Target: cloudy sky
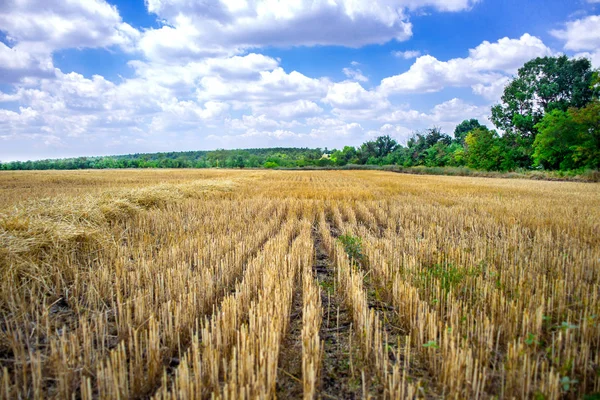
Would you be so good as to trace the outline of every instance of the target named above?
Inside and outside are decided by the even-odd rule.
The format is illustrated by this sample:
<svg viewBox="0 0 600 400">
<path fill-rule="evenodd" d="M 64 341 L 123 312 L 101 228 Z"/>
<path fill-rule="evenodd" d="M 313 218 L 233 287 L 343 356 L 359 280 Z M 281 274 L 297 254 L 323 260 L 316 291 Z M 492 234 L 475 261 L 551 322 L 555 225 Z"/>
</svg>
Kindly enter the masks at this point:
<svg viewBox="0 0 600 400">
<path fill-rule="evenodd" d="M 522 64 L 533 57 L 558 54 L 590 57 L 595 67 L 600 67 L 600 0 L 144 0 L 0 0 L 0 161 L 161 151 L 290 146 L 339 148 L 344 145 L 357 145 L 380 134 L 388 134 L 403 142 L 415 131 L 437 125 L 450 134 L 461 120 L 474 117 L 489 124 L 489 106 L 498 101 L 504 85 Z"/>
</svg>

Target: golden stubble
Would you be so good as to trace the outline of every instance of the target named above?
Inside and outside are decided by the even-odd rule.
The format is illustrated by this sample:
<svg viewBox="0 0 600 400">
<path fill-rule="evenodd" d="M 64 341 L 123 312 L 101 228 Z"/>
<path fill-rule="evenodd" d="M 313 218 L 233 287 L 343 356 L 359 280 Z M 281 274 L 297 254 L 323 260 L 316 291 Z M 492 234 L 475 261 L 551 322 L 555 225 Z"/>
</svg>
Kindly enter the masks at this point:
<svg viewBox="0 0 600 400">
<path fill-rule="evenodd" d="M 331 262 L 336 294 L 341 294 L 351 317 L 354 343 L 362 356 L 354 361 L 366 393 L 388 398 L 574 398 L 600 391 L 600 324 L 600 190 L 597 184 L 405 175 L 368 171 L 272 171 L 192 170 L 128 171 L 29 172 L 0 174 L 0 359 L 0 398 L 272 398 L 277 395 L 281 345 L 287 333 L 293 298 L 302 299 L 301 359 L 304 399 L 319 397 L 323 370 L 329 361 L 323 354 L 321 289 L 313 271 L 316 239 L 322 241 Z M 343 233 L 360 238 L 364 258 L 359 262 L 349 258 L 337 237 Z"/>
</svg>

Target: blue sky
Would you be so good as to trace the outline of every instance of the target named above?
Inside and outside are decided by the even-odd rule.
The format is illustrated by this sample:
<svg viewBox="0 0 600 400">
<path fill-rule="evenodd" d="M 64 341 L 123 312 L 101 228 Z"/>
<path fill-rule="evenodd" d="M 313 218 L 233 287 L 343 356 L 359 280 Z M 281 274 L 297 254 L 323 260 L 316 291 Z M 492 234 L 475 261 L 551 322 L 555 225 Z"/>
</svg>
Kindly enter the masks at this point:
<svg viewBox="0 0 600 400">
<path fill-rule="evenodd" d="M 403 142 L 415 132 L 435 125 L 450 133 L 462 119 L 476 118 L 489 125 L 489 107 L 499 101 L 504 86 L 523 63 L 538 56 L 565 54 L 574 57 L 589 57 L 596 68 L 600 67 L 600 0 L 495 0 L 120 0 L 5 0 L 0 3 L 0 161 L 201 149 L 292 146 L 333 148 L 357 144 L 386 133 Z"/>
</svg>

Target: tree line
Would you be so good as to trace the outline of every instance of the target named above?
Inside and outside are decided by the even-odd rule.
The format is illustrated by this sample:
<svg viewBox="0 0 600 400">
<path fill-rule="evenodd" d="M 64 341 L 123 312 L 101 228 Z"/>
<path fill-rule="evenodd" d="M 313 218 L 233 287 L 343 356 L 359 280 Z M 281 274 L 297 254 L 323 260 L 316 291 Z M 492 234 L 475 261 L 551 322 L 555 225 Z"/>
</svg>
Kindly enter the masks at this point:
<svg viewBox="0 0 600 400">
<path fill-rule="evenodd" d="M 357 147 L 346 146 L 341 149 L 277 148 L 178 152 L 128 155 L 105 157 L 82 157 L 65 159 L 1 163 L 0 169 L 13 170 L 136 168 L 289 168 L 346 166 L 351 165 L 387 165 L 441 167 L 465 167 L 488 171 L 512 171 L 518 169 L 571 170 L 596 169 L 600 168 L 600 79 L 598 70 L 593 70 L 590 62 L 587 58 L 570 59 L 566 56 L 537 58 L 527 62 L 505 88 L 500 103 L 491 108 L 491 121 L 501 133 L 482 124 L 476 119 L 465 120 L 456 126 L 452 136 L 435 127 L 416 133 L 403 146 L 389 136 L 380 136 Z"/>
</svg>

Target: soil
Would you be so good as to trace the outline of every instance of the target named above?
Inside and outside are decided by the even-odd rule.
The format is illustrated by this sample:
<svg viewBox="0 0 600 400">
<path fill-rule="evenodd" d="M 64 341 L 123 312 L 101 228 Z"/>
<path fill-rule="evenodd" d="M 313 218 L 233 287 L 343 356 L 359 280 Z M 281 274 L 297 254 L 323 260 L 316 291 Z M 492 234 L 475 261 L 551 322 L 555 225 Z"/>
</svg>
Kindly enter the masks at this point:
<svg viewBox="0 0 600 400">
<path fill-rule="evenodd" d="M 321 296 L 323 311 L 323 321 L 320 331 L 320 336 L 324 344 L 321 377 L 321 386 L 317 397 L 324 399 L 357 399 L 363 397 L 362 372 L 363 367 L 360 353 L 359 342 L 352 330 L 352 320 L 351 315 L 344 302 L 344 298 L 336 287 L 334 268 L 316 230 L 314 232 L 315 260 L 313 271 L 321 287 Z"/>
</svg>

